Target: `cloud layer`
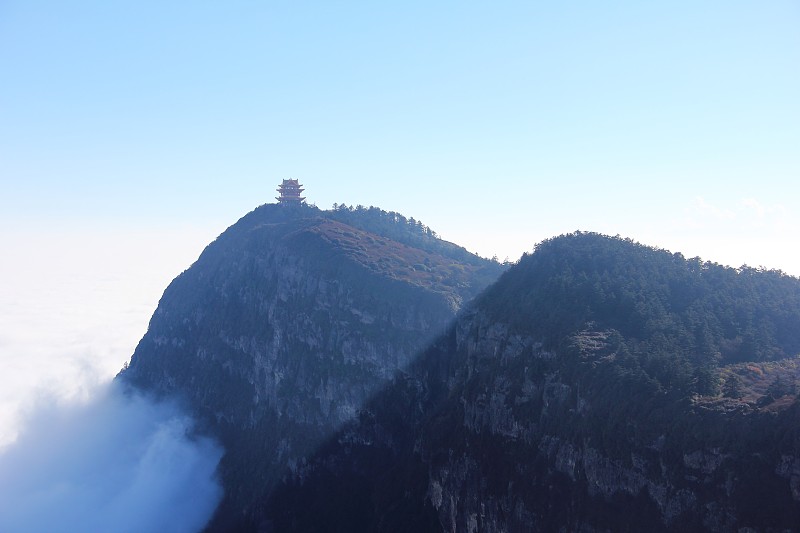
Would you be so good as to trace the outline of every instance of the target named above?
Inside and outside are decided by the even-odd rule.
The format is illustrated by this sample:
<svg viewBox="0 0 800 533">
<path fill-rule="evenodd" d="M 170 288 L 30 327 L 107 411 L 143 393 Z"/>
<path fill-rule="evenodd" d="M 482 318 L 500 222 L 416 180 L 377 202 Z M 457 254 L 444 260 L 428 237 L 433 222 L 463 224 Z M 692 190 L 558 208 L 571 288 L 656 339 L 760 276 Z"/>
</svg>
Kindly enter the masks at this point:
<svg viewBox="0 0 800 533">
<path fill-rule="evenodd" d="M 173 403 L 155 402 L 137 393 L 122 390 L 115 382 L 96 392 L 87 403 L 66 406 L 50 402 L 40 406 L 30 415 L 16 442 L 0 454 L 0 531 L 7 532 L 173 532 L 178 533 L 198 531 L 209 521 L 222 496 L 222 490 L 214 474 L 223 450 L 211 439 L 193 435 L 193 421 Z"/>
</svg>

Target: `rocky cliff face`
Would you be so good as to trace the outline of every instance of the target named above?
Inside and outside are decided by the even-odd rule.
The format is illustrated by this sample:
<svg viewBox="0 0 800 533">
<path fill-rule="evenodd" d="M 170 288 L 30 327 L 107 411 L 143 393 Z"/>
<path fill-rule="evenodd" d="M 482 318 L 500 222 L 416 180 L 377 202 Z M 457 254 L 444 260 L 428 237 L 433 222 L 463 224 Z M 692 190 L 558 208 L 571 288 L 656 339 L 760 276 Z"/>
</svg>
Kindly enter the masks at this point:
<svg viewBox="0 0 800 533">
<path fill-rule="evenodd" d="M 540 339 L 518 335 L 478 311 L 462 315 L 453 331 L 455 357 L 460 360 L 459 370 L 450 376 L 448 391 L 425 424 L 428 473 L 427 499 L 435 508 L 444 531 L 790 531 L 800 526 L 800 501 L 796 490 L 799 410 L 797 400 L 779 410 L 722 409 L 698 397 L 677 406 L 670 401 L 643 397 L 621 381 L 618 391 L 593 390 L 590 384 L 576 377 L 575 365 L 601 366 L 609 356 L 608 331 L 583 331 L 574 337 L 573 353 L 544 350 Z M 607 395 L 619 396 L 619 401 L 648 403 L 643 409 L 630 409 L 623 420 L 607 402 Z M 455 441 L 442 436 L 459 434 Z"/>
<path fill-rule="evenodd" d="M 500 265 L 471 256 L 468 263 L 443 255 L 456 247 L 437 246 L 445 252 L 430 252 L 336 220 L 312 207 L 286 208 L 267 204 L 247 215 L 209 246 L 194 265 L 175 280 L 165 292 L 147 332 L 120 379 L 161 394 L 179 394 L 222 441 L 227 451 L 221 467 L 227 497 L 211 528 L 223 530 L 255 528 L 265 519 L 258 504 L 283 476 L 301 474 L 310 456 L 327 437 L 356 417 L 368 400 L 450 323 L 462 302 L 475 294 L 500 272 Z"/>
<path fill-rule="evenodd" d="M 122 379 L 152 390 L 183 395 L 228 449 L 221 469 L 227 498 L 209 529 L 220 531 L 794 531 L 800 523 L 800 408 L 796 384 L 800 370 L 800 281 L 778 273 L 728 269 L 617 239 L 578 233 L 545 242 L 469 303 L 500 268 L 417 234 L 400 240 L 359 227 L 354 211 L 331 216 L 313 210 L 293 212 L 265 206 L 248 215 L 209 246 L 196 264 L 172 283 Z"/>
<path fill-rule="evenodd" d="M 582 259 L 598 264 L 604 260 L 596 248 L 621 244 L 612 239 L 579 236 L 569 254 L 588 244 L 592 253 L 555 266 L 556 289 L 549 269 L 566 254 L 525 258 L 461 313 L 455 325 L 363 408 L 359 417 L 326 442 L 298 475 L 285 478 L 272 495 L 270 511 L 276 531 L 325 531 L 330 524 L 348 524 L 340 530 L 521 531 L 795 531 L 800 523 L 797 460 L 800 443 L 800 406 L 791 387 L 771 397 L 768 390 L 797 378 L 800 362 L 795 356 L 758 363 L 725 363 L 725 357 L 738 361 L 742 352 L 730 348 L 754 315 L 766 321 L 776 301 L 728 299 L 727 293 L 746 294 L 754 272 L 738 273 L 709 265 L 687 275 L 684 269 L 694 267 L 665 253 L 624 242 L 598 274 L 607 281 L 592 282 L 592 269 L 572 273 L 583 299 L 562 298 L 573 290 L 565 273 Z M 658 285 L 663 291 L 637 310 L 613 303 L 619 315 L 598 316 L 591 307 L 606 303 L 631 278 L 611 273 L 641 259 L 641 255 L 683 279 L 671 287 L 663 273 L 633 283 Z M 797 280 L 775 276 L 787 295 L 778 313 L 786 323 L 800 324 Z M 795 349 L 792 327 L 752 347 L 751 357 Z M 738 394 L 697 392 L 707 388 L 706 371 L 718 383 L 741 375 L 743 390 Z M 693 311 L 710 295 L 718 308 L 702 317 Z M 574 320 L 573 309 L 591 316 L 594 320 Z M 712 287 L 692 288 L 692 284 L 704 285 L 709 274 Z M 706 322 L 716 324 L 715 335 L 704 328 Z M 314 517 L 302 517 L 302 509 L 314 509 Z M 364 502 L 356 507 L 348 501 L 355 496 Z M 569 316 L 559 316 L 559 306 L 570 310 Z M 694 351 L 708 350 L 710 361 Z"/>
</svg>

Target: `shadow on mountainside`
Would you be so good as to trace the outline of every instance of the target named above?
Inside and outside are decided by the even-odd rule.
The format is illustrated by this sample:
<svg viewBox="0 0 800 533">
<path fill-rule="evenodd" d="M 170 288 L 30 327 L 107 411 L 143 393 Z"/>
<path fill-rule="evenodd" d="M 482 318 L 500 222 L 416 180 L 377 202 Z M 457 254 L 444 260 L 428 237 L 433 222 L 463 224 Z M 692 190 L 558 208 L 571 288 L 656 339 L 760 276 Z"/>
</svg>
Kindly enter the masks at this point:
<svg viewBox="0 0 800 533">
<path fill-rule="evenodd" d="M 323 444 L 301 468 L 287 471 L 252 520 L 258 531 L 490 531 L 513 530 L 544 531 L 724 531 L 749 528 L 761 531 L 794 531 L 800 521 L 800 410 L 795 383 L 798 367 L 797 331 L 791 324 L 800 324 L 799 281 L 779 274 L 706 265 L 618 239 L 579 234 L 554 240 L 553 247 L 574 246 L 558 252 L 575 268 L 566 281 L 564 264 L 551 264 L 547 242 L 538 259 L 524 258 L 462 314 L 443 336 L 367 402 L 357 417 Z M 616 292 L 627 296 L 648 295 L 648 305 L 630 309 L 623 302 L 607 303 Z M 739 394 L 725 387 L 732 375 L 761 374 L 745 380 Z M 748 342 L 746 333 L 770 324 L 773 333 Z M 581 246 L 595 266 L 579 270 Z M 546 314 L 559 306 L 570 309 L 567 316 Z M 601 293 L 604 316 L 593 314 Z M 618 263 L 625 265 L 624 276 L 614 272 Z M 750 355 L 760 363 L 737 363 Z M 629 280 L 638 267 L 635 291 Z M 607 279 L 592 285 L 593 274 Z M 741 347 L 743 331 L 749 352 Z M 649 263 L 656 274 L 636 261 Z"/>
</svg>

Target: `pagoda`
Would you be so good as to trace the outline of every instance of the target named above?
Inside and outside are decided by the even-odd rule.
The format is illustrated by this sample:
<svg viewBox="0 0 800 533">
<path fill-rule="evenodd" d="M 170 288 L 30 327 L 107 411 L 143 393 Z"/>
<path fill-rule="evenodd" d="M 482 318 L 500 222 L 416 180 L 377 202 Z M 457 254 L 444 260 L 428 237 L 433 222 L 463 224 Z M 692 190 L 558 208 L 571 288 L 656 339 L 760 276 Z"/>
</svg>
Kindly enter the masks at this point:
<svg viewBox="0 0 800 533">
<path fill-rule="evenodd" d="M 301 194 L 304 190 L 298 179 L 284 179 L 277 190 L 280 194 L 280 196 L 276 198 L 281 205 L 287 206 L 300 205 L 305 201 L 305 197 L 301 197 Z"/>
</svg>

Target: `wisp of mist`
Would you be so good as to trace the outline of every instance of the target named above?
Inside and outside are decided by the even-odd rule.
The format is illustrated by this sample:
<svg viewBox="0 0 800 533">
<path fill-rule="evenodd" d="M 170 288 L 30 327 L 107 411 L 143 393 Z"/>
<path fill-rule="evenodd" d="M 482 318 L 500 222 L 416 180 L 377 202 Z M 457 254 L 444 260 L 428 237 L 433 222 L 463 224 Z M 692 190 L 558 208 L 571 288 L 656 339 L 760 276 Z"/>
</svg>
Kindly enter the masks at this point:
<svg viewBox="0 0 800 533">
<path fill-rule="evenodd" d="M 174 403 L 154 401 L 115 382 L 99 388 L 88 402 L 60 405 L 53 401 L 41 404 L 29 414 L 16 442 L 0 452 L 0 531 L 8 533 L 48 532 L 163 532 L 186 533 L 200 531 L 211 518 L 223 494 L 215 473 L 224 450 L 210 438 L 195 435 L 191 418 Z"/>
</svg>

